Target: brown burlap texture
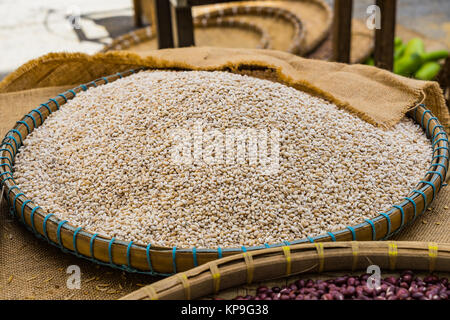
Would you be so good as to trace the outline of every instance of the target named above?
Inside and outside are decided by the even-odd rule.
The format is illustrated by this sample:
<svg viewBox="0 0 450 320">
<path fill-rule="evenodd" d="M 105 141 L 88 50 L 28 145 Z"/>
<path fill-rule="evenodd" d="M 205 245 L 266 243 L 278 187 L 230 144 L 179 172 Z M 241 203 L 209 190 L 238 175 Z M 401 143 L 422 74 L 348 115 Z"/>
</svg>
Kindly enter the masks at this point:
<svg viewBox="0 0 450 320">
<path fill-rule="evenodd" d="M 442 95 L 436 83 L 416 81 L 400 77 L 372 67 L 357 65 L 346 65 L 299 58 L 286 53 L 272 51 L 204 48 L 188 48 L 184 49 L 156 51 L 147 57 L 115 52 L 93 56 L 81 54 L 51 54 L 26 64 L 0 83 L 0 136 L 4 135 L 22 115 L 43 102 L 70 87 L 93 80 L 102 76 L 141 66 L 164 68 L 199 69 L 231 69 L 235 71 L 245 67 L 269 68 L 270 71 L 240 71 L 243 73 L 289 83 L 300 89 L 322 96 L 380 126 L 390 126 L 403 116 L 405 111 L 423 100 L 439 117 L 442 123 L 448 128 L 448 111 L 443 103 Z M 151 283 L 159 278 L 149 276 L 128 274 L 105 267 L 99 267 L 90 262 L 65 253 L 43 241 L 37 239 L 17 221 L 11 219 L 4 203 L 0 215 L 0 299 L 65 299 L 115 299 L 135 290 L 141 285 Z M 433 209 L 394 237 L 395 240 L 406 240 L 450 242 L 450 210 L 445 209 L 450 205 L 450 189 L 445 187 L 432 205 Z M 80 290 L 69 290 L 66 285 L 67 278 L 66 269 L 70 265 L 79 265 L 82 273 L 82 285 Z"/>
</svg>

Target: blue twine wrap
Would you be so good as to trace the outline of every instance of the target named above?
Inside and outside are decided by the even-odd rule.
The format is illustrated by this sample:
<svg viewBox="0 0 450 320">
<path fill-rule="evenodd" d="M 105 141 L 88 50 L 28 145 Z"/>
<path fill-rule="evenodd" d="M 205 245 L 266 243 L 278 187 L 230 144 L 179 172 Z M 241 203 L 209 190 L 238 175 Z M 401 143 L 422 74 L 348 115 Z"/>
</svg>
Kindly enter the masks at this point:
<svg viewBox="0 0 450 320">
<path fill-rule="evenodd" d="M 393 207 L 399 209 L 401 213 L 401 224 L 399 228 L 400 230 L 404 225 L 405 216 L 403 207 L 402 207 L 398 205 L 393 205 Z"/>
<path fill-rule="evenodd" d="M 174 246 L 172 250 L 172 256 L 173 268 L 173 272 L 174 274 L 177 273 L 176 262 L 176 248 L 178 247 Z"/>
<path fill-rule="evenodd" d="M 431 111 L 427 109 L 427 111 L 426 109 L 422 115 L 421 124 L 422 128 L 424 128 L 424 123 L 423 123 L 425 115 L 425 114 L 430 113 L 431 115 Z M 417 109 L 416 110 L 417 112 Z"/>
<path fill-rule="evenodd" d="M 98 235 L 98 233 L 96 233 L 92 235 L 90 241 L 90 252 L 91 258 L 95 259 L 94 256 L 94 245 L 95 239 Z"/>
<path fill-rule="evenodd" d="M 105 84 L 108 84 L 109 82 L 107 78 L 106 77 L 102 77 L 102 78 L 105 82 Z"/>
<path fill-rule="evenodd" d="M 11 159 L 7 157 L 0 157 L 0 160 L 8 160 L 9 165 L 11 166 L 12 164 Z"/>
<path fill-rule="evenodd" d="M 149 269 L 152 274 L 154 272 L 153 269 L 151 261 L 150 253 L 151 243 L 149 243 L 146 248 L 146 253 L 147 261 L 149 268 Z"/>
<path fill-rule="evenodd" d="M 67 91 L 71 93 L 72 93 L 73 97 L 72 98 L 76 97 L 76 92 L 74 90 L 70 89 L 70 90 Z"/>
<path fill-rule="evenodd" d="M 15 159 L 16 151 L 17 150 L 15 150 L 13 145 L 11 143 L 7 142 L 3 142 L 3 146 L 4 145 L 10 146 L 13 152 L 11 154 L 13 159 L 14 157 Z M 2 149 L 0 149 L 0 150 L 4 150 Z M 7 148 L 6 150 L 8 150 Z"/>
<path fill-rule="evenodd" d="M 115 236 L 114 238 L 113 236 L 109 242 L 108 247 L 108 253 L 110 264 L 113 265 L 114 263 L 113 264 L 112 248 L 112 244 L 113 244 L 115 240 Z"/>
<path fill-rule="evenodd" d="M 123 78 L 124 77 L 120 74 L 122 73 L 117 73 L 115 74 L 119 76 L 119 78 Z"/>
<path fill-rule="evenodd" d="M 436 138 L 440 135 L 444 135 L 447 139 L 447 135 L 445 131 L 439 131 L 438 133 L 434 135 L 432 139 L 432 143 L 434 143 Z"/>
<path fill-rule="evenodd" d="M 65 252 L 64 247 L 62 243 L 61 234 L 61 229 L 64 224 L 68 222 L 67 220 L 63 220 L 58 223 L 57 230 L 57 238 L 58 244 L 59 244 L 61 249 Z"/>
<path fill-rule="evenodd" d="M 336 240 L 336 239 L 335 235 L 331 232 L 327 232 L 327 233 L 331 238 L 334 243 Z"/>
<path fill-rule="evenodd" d="M 222 248 L 220 247 L 217 248 L 218 256 L 219 259 L 223 257 L 223 255 Z"/>
<path fill-rule="evenodd" d="M 1 181 L 1 184 L 5 184 L 6 181 L 11 180 L 12 180 L 14 184 L 16 184 L 13 178 L 12 177 L 8 177 L 6 178 Z"/>
<path fill-rule="evenodd" d="M 449 142 L 447 138 L 440 138 L 438 139 L 434 142 L 432 144 L 432 148 L 434 148 L 436 144 L 440 142 L 440 141 L 444 141 L 447 142 L 448 145 Z"/>
<path fill-rule="evenodd" d="M 21 207 L 21 219 L 23 223 L 25 223 L 24 210 L 25 206 L 29 203 L 33 203 L 33 201 L 28 199 L 24 201 Z"/>
<path fill-rule="evenodd" d="M 441 186 L 443 185 L 444 179 L 442 174 L 438 171 L 429 171 L 425 174 L 429 175 L 427 174 L 438 174 L 440 178 Z"/>
<path fill-rule="evenodd" d="M 373 221 L 369 219 L 364 219 L 364 221 L 368 223 L 371 226 L 372 230 L 372 240 L 375 241 L 376 239 L 376 232 L 375 225 Z"/>
<path fill-rule="evenodd" d="M 27 129 L 28 134 L 32 133 L 31 132 L 31 129 L 28 124 L 29 123 L 24 122 L 26 121 L 21 120 L 16 122 L 18 123 L 16 124 L 23 124 Z"/>
<path fill-rule="evenodd" d="M 30 215 L 31 225 L 32 231 L 36 233 L 37 233 L 37 229 L 36 231 L 34 217 L 36 211 L 42 207 L 39 206 L 37 206 L 33 208 Z"/>
<path fill-rule="evenodd" d="M 264 243 L 265 248 L 270 248 L 270 245 L 266 243 Z"/>
<path fill-rule="evenodd" d="M 356 233 L 353 227 L 349 226 L 345 228 L 349 229 L 347 230 L 351 230 L 350 231 L 352 235 L 352 240 L 355 241 L 356 239 Z"/>
<path fill-rule="evenodd" d="M 406 197 L 403 199 L 407 200 L 413 204 L 414 209 L 414 213 L 413 220 L 415 220 L 417 215 L 416 209 L 416 205 L 415 201 L 411 198 L 410 197 Z"/>
<path fill-rule="evenodd" d="M 24 193 L 20 192 L 21 193 L 16 194 L 13 201 L 13 209 L 15 213 L 17 212 L 16 209 L 16 205 L 17 199 L 21 196 L 25 196 Z"/>
<path fill-rule="evenodd" d="M 33 109 L 32 112 L 34 112 L 38 113 L 39 116 L 41 121 L 41 125 L 44 121 L 43 116 L 41 112 L 39 112 L 41 111 L 37 109 Z"/>
<path fill-rule="evenodd" d="M 246 251 L 247 253 L 247 248 L 244 246 L 242 246 L 241 249 L 241 251 L 245 253 Z"/>
<path fill-rule="evenodd" d="M 3 166 L 7 167 L 6 166 L 8 167 L 11 172 L 12 170 L 12 168 L 10 164 L 6 163 L 2 163 L 1 165 L 0 163 L 0 167 Z"/>
<path fill-rule="evenodd" d="M 422 212 L 422 214 L 426 211 L 427 205 L 427 198 L 424 192 L 423 192 L 419 190 L 414 189 L 412 192 L 416 193 L 421 194 L 424 200 L 424 208 Z"/>
<path fill-rule="evenodd" d="M 431 159 L 434 160 L 439 158 L 443 158 L 447 160 L 448 162 L 449 158 L 447 155 L 436 155 Z M 439 160 L 438 161 L 439 163 Z"/>
<path fill-rule="evenodd" d="M 60 106 L 56 99 L 52 98 L 51 98 L 48 100 L 54 102 L 55 106 L 56 105 L 58 111 L 60 108 Z"/>
<path fill-rule="evenodd" d="M 313 238 L 309 236 L 307 236 L 307 239 L 312 243 L 314 243 L 314 238 Z"/>
<path fill-rule="evenodd" d="M 3 148 L 1 149 L 0 150 L 1 151 L 6 151 L 10 154 L 11 158 L 12 159 L 16 158 L 14 157 L 12 152 L 8 149 L 7 148 Z"/>
<path fill-rule="evenodd" d="M 97 85 L 95 81 L 90 82 L 95 86 L 93 87 L 97 87 Z"/>
<path fill-rule="evenodd" d="M 35 119 L 30 113 L 28 114 L 27 114 L 23 117 L 30 118 L 32 120 L 34 128 L 38 127 L 37 126 L 37 124 Z M 29 135 L 29 130 L 28 133 Z"/>
<path fill-rule="evenodd" d="M 42 106 L 46 107 L 49 112 L 49 114 L 52 114 L 52 110 L 51 109 L 48 105 L 47 103 L 43 103 L 39 105 Z"/>
<path fill-rule="evenodd" d="M 81 87 L 83 91 L 87 91 L 87 89 L 86 85 L 83 84 L 79 86 Z"/>
<path fill-rule="evenodd" d="M 65 101 L 66 104 L 68 101 L 68 100 L 63 93 L 59 94 L 56 96 L 62 97 Z"/>
<path fill-rule="evenodd" d="M 432 154 L 434 157 L 435 152 L 442 149 L 448 152 L 446 153 L 449 153 L 449 148 L 447 147 L 442 146 L 434 149 Z"/>
<path fill-rule="evenodd" d="M 434 200 L 436 193 L 436 188 L 434 184 L 428 181 L 421 180 L 420 183 L 426 184 L 431 186 L 433 191 L 432 197 L 432 201 Z"/>
<path fill-rule="evenodd" d="M 439 163 L 435 163 L 430 165 L 432 166 L 430 167 L 435 167 L 439 166 L 443 168 L 444 170 L 444 174 L 446 177 L 447 173 L 447 169 L 443 164 Z"/>
<path fill-rule="evenodd" d="M 198 266 L 197 254 L 197 250 L 196 247 L 193 247 L 192 250 L 193 257 L 193 261 L 194 267 Z"/>
<path fill-rule="evenodd" d="M 131 249 L 133 242 L 134 241 L 130 241 L 127 247 L 126 256 L 127 264 L 128 268 L 131 268 Z"/>
<path fill-rule="evenodd" d="M 284 244 L 288 246 L 290 245 L 290 242 L 285 240 L 286 241 L 283 241 Z"/>
<path fill-rule="evenodd" d="M 15 146 L 15 150 L 17 153 L 17 149 L 18 150 L 20 146 L 15 137 L 13 136 L 6 136 L 3 140 L 3 143 L 6 144 L 9 142 L 4 142 L 7 139 L 9 139 L 13 141 Z"/>
<path fill-rule="evenodd" d="M 431 134 L 429 134 L 428 130 L 430 122 L 432 121 L 430 120 L 438 120 L 437 118 L 433 116 L 432 118 L 431 116 L 427 122 L 427 124 L 425 130 L 427 136 L 431 136 Z"/>
<path fill-rule="evenodd" d="M 77 237 L 78 233 L 82 230 L 82 227 L 77 227 L 74 232 L 73 237 L 73 246 L 75 254 L 79 254 L 77 247 Z"/>
<path fill-rule="evenodd" d="M 47 222 L 50 217 L 54 215 L 50 213 L 51 214 L 46 215 L 45 219 L 44 217 L 43 226 L 43 231 L 45 238 L 49 241 L 50 241 L 49 236 L 48 238 L 47 227 Z"/>
<path fill-rule="evenodd" d="M 383 240 L 388 238 L 390 236 L 391 228 L 391 220 L 388 214 L 383 212 L 378 213 L 383 216 L 387 219 L 387 226 L 388 226 L 386 234 L 384 238 L 383 239 Z"/>
<path fill-rule="evenodd" d="M 18 145 L 22 145 L 23 143 L 23 138 L 21 132 L 16 129 L 11 129 L 8 133 L 9 135 L 9 132 L 15 133 L 19 136 L 20 140 L 20 144 Z"/>
<path fill-rule="evenodd" d="M 441 125 L 435 125 L 433 128 L 432 133 L 433 139 L 435 134 L 435 129 L 438 128 L 442 129 L 443 131 L 444 129 L 445 128 Z"/>
</svg>

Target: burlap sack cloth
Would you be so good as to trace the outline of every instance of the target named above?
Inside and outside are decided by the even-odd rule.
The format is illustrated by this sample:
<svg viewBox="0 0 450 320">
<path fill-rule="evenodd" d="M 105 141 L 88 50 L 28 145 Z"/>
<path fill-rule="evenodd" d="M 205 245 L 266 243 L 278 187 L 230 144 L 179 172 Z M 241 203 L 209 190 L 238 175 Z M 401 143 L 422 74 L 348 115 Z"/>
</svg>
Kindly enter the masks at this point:
<svg viewBox="0 0 450 320">
<path fill-rule="evenodd" d="M 0 136 L 4 135 L 23 115 L 43 102 L 67 89 L 103 76 L 142 66 L 153 68 L 162 68 L 196 70 L 226 70 L 248 74 L 286 83 L 300 89 L 327 99 L 377 126 L 390 127 L 399 121 L 409 109 L 422 102 L 426 104 L 448 130 L 450 122 L 449 113 L 437 83 L 407 79 L 373 67 L 360 65 L 349 65 L 304 59 L 279 51 L 211 48 L 187 48 L 162 50 L 151 52 L 145 57 L 125 52 L 114 52 L 92 56 L 81 54 L 50 54 L 26 64 L 0 82 Z M 129 274 L 106 267 L 99 267 L 90 262 L 65 253 L 43 241 L 36 238 L 17 221 L 11 219 L 4 202 L 0 214 L 0 299 L 115 299 L 135 290 L 140 286 L 155 281 L 157 277 Z M 414 224 L 395 236 L 395 240 L 450 242 L 450 196 L 448 187 L 444 187 L 428 212 Z M 82 273 L 81 290 L 69 290 L 66 285 L 68 277 L 66 270 L 69 265 L 79 265 Z"/>
</svg>

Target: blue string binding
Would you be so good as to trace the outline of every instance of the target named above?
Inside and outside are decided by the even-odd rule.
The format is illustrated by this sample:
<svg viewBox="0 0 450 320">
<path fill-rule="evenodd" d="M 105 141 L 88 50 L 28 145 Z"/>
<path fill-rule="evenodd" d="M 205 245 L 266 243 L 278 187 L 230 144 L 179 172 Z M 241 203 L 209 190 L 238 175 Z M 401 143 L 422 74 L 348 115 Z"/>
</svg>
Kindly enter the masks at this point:
<svg viewBox="0 0 450 320">
<path fill-rule="evenodd" d="M 153 273 L 154 273 L 151 261 L 150 252 L 151 244 L 149 243 L 146 248 L 146 255 L 149 268 L 150 272 Z"/>
<path fill-rule="evenodd" d="M 352 241 L 355 241 L 356 239 L 356 233 L 353 227 L 349 226 L 345 228 L 349 229 L 347 230 L 351 230 L 350 231 L 352 235 Z"/>
<path fill-rule="evenodd" d="M 331 238 L 334 243 L 336 240 L 336 239 L 335 235 L 331 232 L 327 232 L 327 233 Z"/>
<path fill-rule="evenodd" d="M 424 192 L 423 192 L 419 190 L 414 189 L 412 192 L 417 193 L 421 195 L 422 195 L 422 196 L 424 200 L 424 208 L 422 212 L 422 214 L 426 211 L 427 205 L 427 198 Z"/>
<path fill-rule="evenodd" d="M 111 265 L 114 265 L 113 261 L 112 250 L 112 244 L 113 244 L 115 240 L 115 236 L 114 238 L 113 236 L 109 242 L 108 247 L 108 252 L 109 260 Z"/>
<path fill-rule="evenodd" d="M 58 96 L 63 98 L 66 104 L 68 101 L 68 100 L 63 93 L 60 94 L 59 95 L 58 93 L 57 98 Z"/>
<path fill-rule="evenodd" d="M 416 219 L 417 215 L 416 209 L 416 205 L 415 201 L 412 198 L 408 197 L 403 198 L 413 204 L 414 210 L 413 222 Z"/>
<path fill-rule="evenodd" d="M 134 241 L 130 241 L 127 247 L 126 256 L 127 264 L 128 268 L 131 268 L 131 249 L 133 242 Z"/>
<path fill-rule="evenodd" d="M 174 246 L 172 250 L 172 254 L 173 268 L 173 272 L 174 274 L 177 273 L 176 260 L 176 248 L 178 247 Z"/>
<path fill-rule="evenodd" d="M 86 85 L 83 84 L 79 86 L 81 87 L 83 91 L 87 91 L 87 89 Z"/>
<path fill-rule="evenodd" d="M 270 248 L 270 245 L 268 243 L 264 243 L 265 248 Z"/>
<path fill-rule="evenodd" d="M 0 150 L 1 151 L 5 151 L 9 153 L 11 158 L 12 159 L 16 158 L 14 157 L 12 152 L 8 149 L 7 148 L 3 148 L 1 149 Z"/>
<path fill-rule="evenodd" d="M 313 238 L 309 236 L 307 236 L 307 239 L 311 242 L 309 243 L 314 243 L 314 238 Z"/>
<path fill-rule="evenodd" d="M 90 254 L 92 259 L 95 259 L 94 254 L 94 245 L 95 239 L 98 235 L 98 233 L 96 233 L 92 235 L 90 241 Z"/>
<path fill-rule="evenodd" d="M 48 105 L 47 103 L 43 103 L 39 105 L 45 107 L 46 107 L 49 112 L 49 114 L 52 114 L 52 110 L 51 109 Z"/>
<path fill-rule="evenodd" d="M 364 219 L 364 221 L 368 223 L 371 226 L 372 230 L 372 240 L 375 241 L 376 239 L 376 232 L 375 225 L 373 221 L 369 219 Z"/>
<path fill-rule="evenodd" d="M 424 128 L 424 123 L 423 123 L 425 115 L 425 114 L 430 113 L 431 115 L 431 111 L 427 109 L 427 111 L 426 109 L 422 115 L 421 124 L 422 128 Z M 416 110 L 417 112 L 417 109 Z"/>
<path fill-rule="evenodd" d="M 60 108 L 60 106 L 56 99 L 52 98 L 51 98 L 48 100 L 54 102 L 55 106 L 56 105 L 58 111 Z"/>
<path fill-rule="evenodd" d="M 193 261 L 194 267 L 198 266 L 197 254 L 197 250 L 196 247 L 193 247 L 192 250 L 193 257 Z"/>
<path fill-rule="evenodd" d="M 222 248 L 220 247 L 217 248 L 218 256 L 219 259 L 223 257 L 223 255 Z"/>
<path fill-rule="evenodd" d="M 4 142 L 1 144 L 5 145 L 10 146 L 13 151 L 12 153 L 10 152 L 12 156 L 12 158 L 15 158 L 16 152 L 17 151 L 11 143 L 8 142 Z M 2 149 L 0 149 L 0 150 L 4 150 Z M 6 150 L 8 150 L 7 148 Z"/>
<path fill-rule="evenodd" d="M 105 82 L 105 84 L 108 84 L 109 82 L 107 78 L 106 77 L 102 77 L 102 78 Z"/>
<path fill-rule="evenodd" d="M 21 196 L 25 196 L 24 193 L 20 192 L 21 193 L 16 194 L 13 201 L 13 210 L 17 217 L 16 205 L 17 199 Z"/>
<path fill-rule="evenodd" d="M 67 220 L 63 220 L 58 223 L 57 230 L 57 240 L 61 250 L 64 252 L 67 252 L 64 247 L 62 243 L 61 234 L 61 229 L 64 224 L 68 222 Z"/>
<path fill-rule="evenodd" d="M 33 203 L 33 201 L 28 199 L 24 201 L 21 207 L 21 219 L 24 224 L 25 222 L 24 212 L 25 206 L 29 203 Z"/>
<path fill-rule="evenodd" d="M 76 97 L 76 92 L 74 90 L 70 89 L 70 90 L 67 91 L 71 93 L 72 93 L 73 97 L 72 98 Z"/>
<path fill-rule="evenodd" d="M 51 214 L 46 215 L 45 219 L 44 217 L 43 226 L 43 232 L 45 237 L 49 242 L 50 240 L 48 236 L 47 229 L 46 223 L 47 224 L 48 219 L 52 216 L 54 215 L 50 213 Z"/>
<path fill-rule="evenodd" d="M 27 129 L 27 133 L 29 134 L 31 133 L 31 129 L 28 124 L 29 123 L 24 122 L 26 121 L 21 120 L 16 122 L 18 123 L 16 124 L 23 124 Z"/>
<path fill-rule="evenodd" d="M 32 112 L 34 112 L 38 113 L 39 116 L 41 121 L 41 125 L 44 121 L 43 116 L 41 112 L 39 112 L 41 111 L 37 109 L 33 109 Z M 37 127 L 36 125 L 35 127 Z"/>
<path fill-rule="evenodd" d="M 443 164 L 439 163 L 435 163 L 430 165 L 432 166 L 430 167 L 435 167 L 439 166 L 443 168 L 444 170 L 444 174 L 446 177 L 447 173 L 447 169 Z"/>
<path fill-rule="evenodd" d="M 398 209 L 399 211 L 400 209 L 401 215 L 401 224 L 399 228 L 399 229 L 403 228 L 405 219 L 405 216 L 403 207 L 402 207 L 398 205 L 393 205 L 393 207 Z"/>
<path fill-rule="evenodd" d="M 14 136 L 7 136 L 3 139 L 3 143 L 6 144 L 8 143 L 4 141 L 7 139 L 9 139 L 13 141 L 15 146 L 15 151 L 17 152 L 20 146 L 20 144 L 19 144 Z"/>
<path fill-rule="evenodd" d="M 31 224 L 31 228 L 34 233 L 37 233 L 37 231 L 35 227 L 35 225 L 34 216 L 36 211 L 42 207 L 39 206 L 37 206 L 33 208 L 30 215 Z"/>
<path fill-rule="evenodd" d="M 11 166 L 12 164 L 11 160 L 9 159 L 11 158 L 5 157 L 0 157 L 0 160 L 8 160 L 9 165 Z"/>
<path fill-rule="evenodd" d="M 441 125 L 435 125 L 432 130 L 432 135 L 434 139 L 435 131 L 436 128 L 441 128 L 439 129 L 444 130 L 444 127 Z"/>
<path fill-rule="evenodd" d="M 436 193 L 436 188 L 434 184 L 428 181 L 421 180 L 420 183 L 426 184 L 431 186 L 433 191 L 432 197 L 432 201 L 434 200 Z"/>
<path fill-rule="evenodd" d="M 5 166 L 6 168 L 6 165 L 11 172 L 12 170 L 12 168 L 10 164 L 6 163 L 2 163 L 1 165 L 0 163 L 0 167 Z"/>
<path fill-rule="evenodd" d="M 439 120 L 435 117 L 430 117 L 428 121 L 427 122 L 426 128 L 425 130 L 427 137 L 431 136 L 431 134 L 429 134 L 428 130 L 430 122 L 432 121 L 430 120 L 437 120 L 435 121 Z"/>
<path fill-rule="evenodd" d="M 441 186 L 443 185 L 444 179 L 442 174 L 438 171 L 428 171 L 426 174 L 426 175 L 431 174 L 438 174 L 440 178 Z"/>
<path fill-rule="evenodd" d="M 27 114 L 23 117 L 30 118 L 32 120 L 34 128 L 38 127 L 37 126 L 36 120 L 35 119 L 31 114 L 31 113 Z M 29 135 L 29 130 L 28 133 Z"/>
<path fill-rule="evenodd" d="M 82 230 L 82 227 L 77 227 L 74 232 L 73 237 L 73 245 L 74 251 L 76 255 L 80 255 L 79 254 L 77 247 L 77 237 L 78 233 Z"/>
<path fill-rule="evenodd" d="M 16 129 L 12 129 L 7 133 L 9 134 L 10 132 L 15 133 L 19 136 L 20 140 L 20 144 L 18 145 L 22 145 L 23 143 L 23 138 L 21 132 Z"/>
<path fill-rule="evenodd" d="M 387 226 L 388 226 L 386 234 L 384 238 L 383 239 L 383 240 L 387 239 L 390 235 L 391 229 L 391 220 L 388 214 L 387 214 L 383 212 L 378 213 L 383 216 L 387 219 Z"/>
</svg>

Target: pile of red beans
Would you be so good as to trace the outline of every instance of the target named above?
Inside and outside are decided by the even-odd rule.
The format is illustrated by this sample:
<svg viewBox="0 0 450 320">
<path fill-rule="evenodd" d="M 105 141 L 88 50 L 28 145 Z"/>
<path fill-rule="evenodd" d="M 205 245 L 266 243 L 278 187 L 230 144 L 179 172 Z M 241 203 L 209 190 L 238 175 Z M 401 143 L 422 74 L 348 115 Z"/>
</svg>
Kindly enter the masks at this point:
<svg viewBox="0 0 450 320">
<path fill-rule="evenodd" d="M 343 276 L 327 280 L 309 280 L 300 279 L 286 286 L 269 288 L 265 286 L 261 286 L 257 288 L 256 295 L 238 296 L 233 300 L 449 300 L 450 294 L 450 286 L 448 278 L 440 278 L 435 275 L 429 275 L 423 278 L 418 277 L 411 271 L 405 271 L 398 277 L 391 276 L 381 279 L 378 287 L 369 286 L 366 282 L 374 283 L 369 278 L 371 274 L 364 274 L 360 276 Z"/>
</svg>

